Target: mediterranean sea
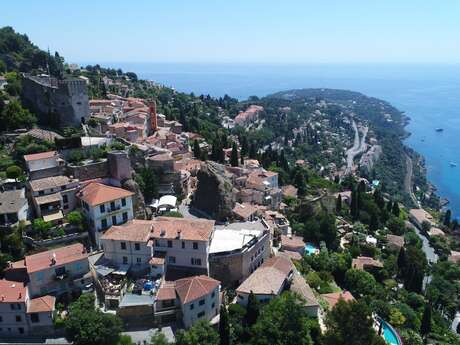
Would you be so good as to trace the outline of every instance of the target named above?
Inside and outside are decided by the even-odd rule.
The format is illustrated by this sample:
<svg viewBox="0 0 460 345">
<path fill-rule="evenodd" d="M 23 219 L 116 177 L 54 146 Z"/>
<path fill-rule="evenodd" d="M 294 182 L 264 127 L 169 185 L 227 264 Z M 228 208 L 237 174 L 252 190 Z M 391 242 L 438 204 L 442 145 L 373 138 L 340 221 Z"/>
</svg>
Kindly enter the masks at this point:
<svg viewBox="0 0 460 345">
<path fill-rule="evenodd" d="M 261 97 L 274 92 L 299 88 L 332 88 L 353 90 L 388 101 L 411 118 L 406 130 L 412 133 L 405 143 L 424 156 L 426 160 L 428 179 L 437 187 L 439 196 L 447 198 L 450 202 L 448 206 L 456 216 L 460 216 L 460 65 L 300 65 L 212 64 L 121 63 L 108 63 L 103 65 L 135 72 L 142 78 L 151 80 L 174 88 L 180 91 L 219 96 L 226 94 L 241 100 L 253 95 Z M 437 132 L 435 128 L 443 128 L 443 132 Z M 454 168 L 450 163 L 459 164 Z"/>
</svg>

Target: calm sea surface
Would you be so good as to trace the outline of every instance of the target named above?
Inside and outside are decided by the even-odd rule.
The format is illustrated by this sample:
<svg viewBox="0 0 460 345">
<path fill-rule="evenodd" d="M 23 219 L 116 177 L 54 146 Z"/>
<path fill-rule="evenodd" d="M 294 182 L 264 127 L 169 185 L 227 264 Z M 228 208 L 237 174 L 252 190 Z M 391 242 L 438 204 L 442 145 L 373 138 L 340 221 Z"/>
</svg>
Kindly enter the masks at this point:
<svg viewBox="0 0 460 345">
<path fill-rule="evenodd" d="M 406 130 L 412 133 L 405 143 L 426 157 L 428 172 L 428 178 L 438 189 L 440 195 L 450 200 L 450 207 L 455 215 L 460 216 L 460 65 L 449 65 L 443 66 L 429 65 L 404 66 L 396 65 L 277 65 L 185 64 L 129 63 L 112 63 L 101 65 L 119 67 L 124 70 L 136 72 L 141 78 L 153 80 L 181 91 L 220 96 L 226 94 L 243 100 L 252 95 L 263 96 L 274 92 L 297 88 L 337 88 L 357 91 L 386 100 L 408 115 L 412 119 Z M 444 128 L 444 132 L 435 132 L 436 127 Z M 452 167 L 451 162 L 459 165 Z"/>
</svg>

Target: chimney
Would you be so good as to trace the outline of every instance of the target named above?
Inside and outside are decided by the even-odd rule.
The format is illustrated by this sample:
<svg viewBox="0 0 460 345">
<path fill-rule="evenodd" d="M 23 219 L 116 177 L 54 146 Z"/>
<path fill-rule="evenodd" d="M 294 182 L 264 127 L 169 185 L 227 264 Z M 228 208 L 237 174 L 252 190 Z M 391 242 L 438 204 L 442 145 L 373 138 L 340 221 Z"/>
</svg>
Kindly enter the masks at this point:
<svg viewBox="0 0 460 345">
<path fill-rule="evenodd" d="M 157 121 L 156 102 L 153 100 L 149 102 L 149 109 L 151 121 L 151 128 L 153 132 L 157 131 L 158 128 Z"/>
<path fill-rule="evenodd" d="M 54 252 L 51 259 L 51 265 L 55 265 L 56 263 L 56 255 Z"/>
<path fill-rule="evenodd" d="M 163 229 L 161 229 L 160 234 L 160 235 L 162 238 L 165 234 L 165 230 Z"/>
<path fill-rule="evenodd" d="M 176 238 L 179 239 L 181 238 L 181 230 L 177 230 L 177 234 Z"/>
</svg>

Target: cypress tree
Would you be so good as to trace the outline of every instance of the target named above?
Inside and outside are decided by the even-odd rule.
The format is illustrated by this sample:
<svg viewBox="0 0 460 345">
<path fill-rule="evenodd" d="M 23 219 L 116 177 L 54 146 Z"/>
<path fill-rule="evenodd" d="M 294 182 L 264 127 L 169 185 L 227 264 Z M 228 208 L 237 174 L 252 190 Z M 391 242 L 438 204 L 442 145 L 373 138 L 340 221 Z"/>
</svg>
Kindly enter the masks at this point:
<svg viewBox="0 0 460 345">
<path fill-rule="evenodd" d="M 238 166 L 238 152 L 237 147 L 235 141 L 232 145 L 231 158 L 230 160 L 231 166 L 236 167 Z"/>
<path fill-rule="evenodd" d="M 448 227 L 450 226 L 451 222 L 451 211 L 450 209 L 446 211 L 444 219 L 444 225 Z"/>
<path fill-rule="evenodd" d="M 229 317 L 228 312 L 226 307 L 222 304 L 220 308 L 220 316 L 219 327 L 220 345 L 229 345 L 230 343 L 230 330 Z"/>
<path fill-rule="evenodd" d="M 405 250 L 403 246 L 400 250 L 397 261 L 399 276 L 401 276 L 404 274 L 406 258 L 405 260 Z"/>
<path fill-rule="evenodd" d="M 395 217 L 399 217 L 400 213 L 399 205 L 397 201 L 395 201 L 392 208 L 392 212 Z"/>
<path fill-rule="evenodd" d="M 341 212 L 342 208 L 342 199 L 340 194 L 339 194 L 336 200 L 336 212 L 339 213 Z"/>
<path fill-rule="evenodd" d="M 431 303 L 427 303 L 425 306 L 424 312 L 422 317 L 420 331 L 421 335 L 426 339 L 426 337 L 431 331 Z"/>
<path fill-rule="evenodd" d="M 260 307 L 259 308 L 259 303 L 252 291 L 251 291 L 248 298 L 247 308 L 246 319 L 246 324 L 249 328 L 250 327 L 255 324 L 257 320 L 259 315 L 259 311 Z"/>
<path fill-rule="evenodd" d="M 196 139 L 194 140 L 193 149 L 194 155 L 196 159 L 200 159 L 201 157 L 201 150 L 198 142 Z"/>
</svg>

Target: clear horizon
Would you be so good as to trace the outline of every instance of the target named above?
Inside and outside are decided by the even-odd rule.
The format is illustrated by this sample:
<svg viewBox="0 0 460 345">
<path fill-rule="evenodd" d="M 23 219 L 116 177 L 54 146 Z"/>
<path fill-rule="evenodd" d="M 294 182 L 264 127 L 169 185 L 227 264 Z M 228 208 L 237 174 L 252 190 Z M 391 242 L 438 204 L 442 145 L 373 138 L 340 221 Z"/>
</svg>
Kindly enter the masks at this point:
<svg viewBox="0 0 460 345">
<path fill-rule="evenodd" d="M 31 40 L 41 48 L 59 52 L 69 62 L 93 61 L 100 62 L 160 63 L 297 65 L 310 64 L 406 64 L 451 65 L 460 63 L 460 46 L 458 42 L 460 31 L 460 1 L 445 0 L 440 7 L 438 2 L 428 0 L 423 2 L 408 0 L 403 3 L 393 0 L 371 4 L 363 0 L 317 2 L 294 0 L 284 3 L 272 0 L 236 1 L 217 1 L 183 2 L 175 0 L 164 2 L 141 0 L 130 3 L 114 3 L 110 1 L 95 1 L 82 0 L 77 3 L 52 0 L 44 2 L 24 0 L 4 3 L 0 26 L 11 26 L 18 32 L 27 34 Z"/>
</svg>

